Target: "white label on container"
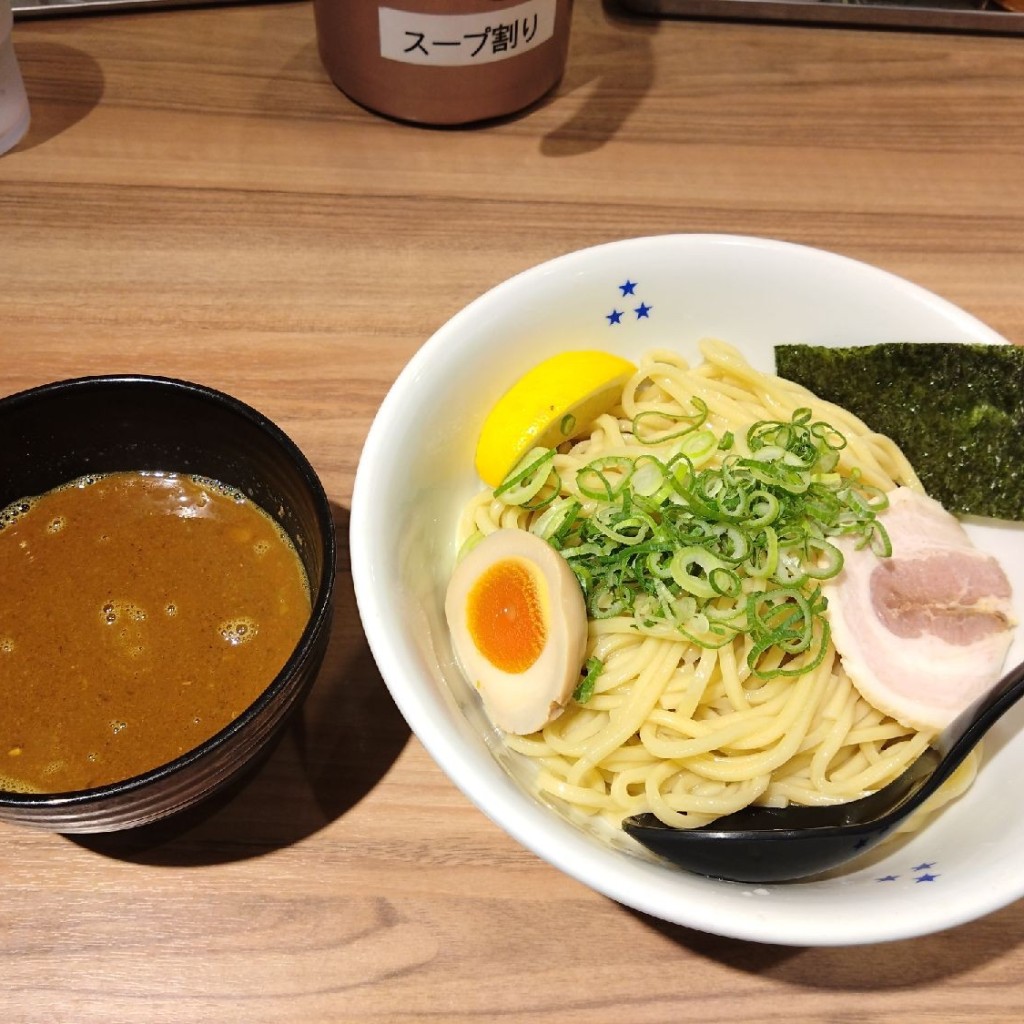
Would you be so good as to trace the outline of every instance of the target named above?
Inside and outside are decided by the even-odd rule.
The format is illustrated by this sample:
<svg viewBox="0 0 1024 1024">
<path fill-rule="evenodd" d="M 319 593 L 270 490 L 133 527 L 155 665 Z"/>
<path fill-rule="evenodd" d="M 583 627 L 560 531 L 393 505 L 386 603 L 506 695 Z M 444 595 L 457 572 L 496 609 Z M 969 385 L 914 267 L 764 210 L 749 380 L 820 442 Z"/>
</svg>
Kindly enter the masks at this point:
<svg viewBox="0 0 1024 1024">
<path fill-rule="evenodd" d="M 379 12 L 380 52 L 383 58 L 410 64 L 445 66 L 465 66 L 505 60 L 537 47 L 552 37 L 554 32 L 556 0 L 528 0 L 513 7 L 475 14 L 451 15 L 431 15 L 380 7 Z"/>
</svg>

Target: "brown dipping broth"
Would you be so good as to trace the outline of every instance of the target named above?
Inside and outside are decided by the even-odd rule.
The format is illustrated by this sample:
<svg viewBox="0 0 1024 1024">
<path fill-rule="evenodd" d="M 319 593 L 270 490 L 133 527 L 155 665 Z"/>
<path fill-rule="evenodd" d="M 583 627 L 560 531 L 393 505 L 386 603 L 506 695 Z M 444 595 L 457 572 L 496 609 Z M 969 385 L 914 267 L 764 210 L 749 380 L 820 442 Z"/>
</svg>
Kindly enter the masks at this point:
<svg viewBox="0 0 1024 1024">
<path fill-rule="evenodd" d="M 0 514 L 0 789 L 27 792 L 69 792 L 120 781 L 151 770 L 195 748 L 237 718 L 274 680 L 298 642 L 311 613 L 309 583 L 291 540 L 266 513 L 244 496 L 213 481 L 170 474 L 126 472 L 81 479 L 42 495 L 15 502 Z"/>
</svg>

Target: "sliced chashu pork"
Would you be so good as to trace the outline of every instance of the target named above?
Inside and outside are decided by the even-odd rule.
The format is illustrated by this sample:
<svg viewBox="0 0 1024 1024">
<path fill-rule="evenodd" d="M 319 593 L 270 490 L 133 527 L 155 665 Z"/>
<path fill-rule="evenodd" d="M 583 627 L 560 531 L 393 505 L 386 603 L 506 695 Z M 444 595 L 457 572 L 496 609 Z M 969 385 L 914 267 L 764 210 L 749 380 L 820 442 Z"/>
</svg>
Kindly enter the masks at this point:
<svg viewBox="0 0 1024 1024">
<path fill-rule="evenodd" d="M 996 682 L 1013 636 L 1014 618 L 1009 580 L 997 560 L 975 548 L 960 523 L 935 500 L 902 486 L 889 493 L 889 507 L 879 516 L 891 539 L 892 555 L 880 558 L 867 548 L 858 550 L 850 537 L 833 540 L 844 554 L 844 569 L 824 587 L 834 642 L 850 680 L 871 704 L 908 726 L 938 731 Z"/>
</svg>

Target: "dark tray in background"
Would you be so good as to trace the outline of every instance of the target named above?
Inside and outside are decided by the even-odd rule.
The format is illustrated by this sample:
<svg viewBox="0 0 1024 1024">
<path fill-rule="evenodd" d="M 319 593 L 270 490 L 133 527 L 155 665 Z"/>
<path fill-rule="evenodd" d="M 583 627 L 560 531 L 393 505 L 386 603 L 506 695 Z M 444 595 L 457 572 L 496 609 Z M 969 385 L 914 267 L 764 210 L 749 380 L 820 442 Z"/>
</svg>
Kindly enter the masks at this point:
<svg viewBox="0 0 1024 1024">
<path fill-rule="evenodd" d="M 99 13 L 180 7 L 228 6 L 259 2 L 259 0 L 11 0 L 13 14 L 16 20 L 80 14 Z"/>
<path fill-rule="evenodd" d="M 876 26 L 1013 34 L 1024 34 L 1024 13 L 1006 9 L 994 0 L 616 0 L 621 8 L 635 14 L 664 18 L 698 17 Z M 226 5 L 255 2 L 251 0 L 11 0 L 15 18 L 55 16 L 96 11 L 132 10 L 181 6 Z M 1024 0 L 1012 0 L 1023 8 Z"/>
<path fill-rule="evenodd" d="M 698 17 L 872 26 L 1008 34 L 1024 34 L 1024 12 L 1013 11 L 992 0 L 617 0 L 621 8 L 632 13 L 664 18 L 681 17 Z M 1013 0 L 1023 7 L 1022 0 Z"/>
</svg>

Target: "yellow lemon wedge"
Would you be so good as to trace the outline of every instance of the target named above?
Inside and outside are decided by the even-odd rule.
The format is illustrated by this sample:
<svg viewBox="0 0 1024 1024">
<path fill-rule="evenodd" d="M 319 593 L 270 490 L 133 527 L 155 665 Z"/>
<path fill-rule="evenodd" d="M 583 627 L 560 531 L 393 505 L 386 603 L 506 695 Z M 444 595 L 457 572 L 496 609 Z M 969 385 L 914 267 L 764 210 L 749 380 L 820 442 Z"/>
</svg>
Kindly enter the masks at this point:
<svg viewBox="0 0 1024 1024">
<path fill-rule="evenodd" d="M 613 408 L 619 401 L 623 385 L 636 371 L 636 366 L 622 358 L 602 351 L 567 351 L 548 358 L 524 374 L 496 403 L 485 420 L 477 446 L 475 464 L 480 477 L 491 487 L 497 487 L 532 447 L 554 447 L 582 431 L 599 415 Z"/>
</svg>

